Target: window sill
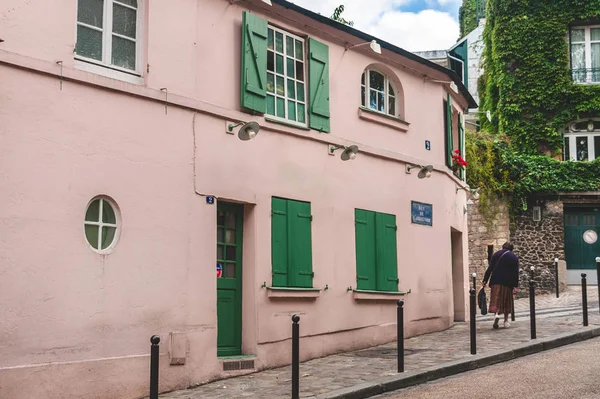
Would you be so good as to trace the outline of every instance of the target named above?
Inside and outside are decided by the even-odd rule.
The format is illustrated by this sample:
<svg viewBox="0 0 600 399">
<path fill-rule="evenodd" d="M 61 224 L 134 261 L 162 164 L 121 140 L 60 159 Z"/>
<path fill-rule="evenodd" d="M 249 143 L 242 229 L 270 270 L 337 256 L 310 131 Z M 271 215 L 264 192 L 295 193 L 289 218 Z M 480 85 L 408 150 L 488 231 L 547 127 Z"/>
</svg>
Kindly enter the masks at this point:
<svg viewBox="0 0 600 399">
<path fill-rule="evenodd" d="M 267 287 L 268 297 L 271 298 L 292 298 L 311 299 L 315 299 L 320 296 L 321 289 L 317 288 L 307 288 L 285 287 Z"/>
<path fill-rule="evenodd" d="M 356 300 L 372 300 L 397 301 L 399 297 L 404 296 L 408 293 L 404 292 L 398 292 L 380 291 L 362 290 L 358 290 L 354 289 L 353 292 L 353 298 Z"/>
<path fill-rule="evenodd" d="M 297 124 L 299 123 L 289 122 L 284 120 L 269 116 L 266 113 L 264 117 L 265 121 L 280 124 L 286 126 L 295 128 L 303 130 L 309 131 L 312 130 L 306 126 L 308 125 Z"/>
<path fill-rule="evenodd" d="M 129 73 L 123 72 L 110 68 L 106 66 L 94 64 L 89 62 L 84 61 L 77 59 L 74 59 L 73 68 L 92 73 L 117 80 L 123 81 L 134 84 L 139 85 L 144 85 L 144 77 L 134 75 Z"/>
<path fill-rule="evenodd" d="M 410 124 L 407 122 L 399 118 L 374 111 L 370 109 L 363 107 L 359 107 L 358 112 L 359 118 L 385 126 L 404 132 L 408 132 Z"/>
</svg>

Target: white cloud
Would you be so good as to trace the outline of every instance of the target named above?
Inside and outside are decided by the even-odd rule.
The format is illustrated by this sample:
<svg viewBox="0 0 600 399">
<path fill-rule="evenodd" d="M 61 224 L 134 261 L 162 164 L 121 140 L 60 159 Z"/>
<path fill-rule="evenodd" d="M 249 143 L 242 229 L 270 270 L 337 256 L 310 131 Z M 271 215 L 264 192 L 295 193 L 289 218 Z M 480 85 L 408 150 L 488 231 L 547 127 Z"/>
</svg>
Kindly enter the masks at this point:
<svg viewBox="0 0 600 399">
<path fill-rule="evenodd" d="M 354 21 L 354 27 L 365 32 L 410 51 L 417 51 L 449 48 L 455 43 L 459 33 L 459 24 L 449 13 L 432 9 L 428 9 L 417 12 L 401 12 L 402 6 L 409 4 L 414 0 L 291 0 L 296 4 L 329 17 L 340 4 L 344 4 L 345 8 L 343 15 L 345 19 Z M 460 4 L 461 0 L 436 0 L 440 6 L 454 9 Z"/>
</svg>

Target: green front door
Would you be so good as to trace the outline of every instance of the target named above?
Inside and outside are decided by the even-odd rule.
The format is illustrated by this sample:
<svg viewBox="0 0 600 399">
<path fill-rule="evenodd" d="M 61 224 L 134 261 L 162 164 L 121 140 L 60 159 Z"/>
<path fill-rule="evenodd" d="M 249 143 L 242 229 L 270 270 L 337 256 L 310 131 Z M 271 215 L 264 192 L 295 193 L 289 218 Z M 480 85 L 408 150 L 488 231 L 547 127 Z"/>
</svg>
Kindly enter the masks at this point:
<svg viewBox="0 0 600 399">
<path fill-rule="evenodd" d="M 224 356 L 241 355 L 242 316 L 241 312 L 242 288 L 242 248 L 243 226 L 243 205 L 219 202 L 217 208 L 217 315 L 218 319 L 217 328 L 217 356 Z"/>
<path fill-rule="evenodd" d="M 600 239 L 591 245 L 584 240 L 584 233 L 590 230 L 595 231 L 598 236 L 600 236 L 600 211 L 596 208 L 567 208 L 565 211 L 565 251 L 567 266 L 568 270 L 595 269 L 595 258 L 600 256 Z"/>
</svg>

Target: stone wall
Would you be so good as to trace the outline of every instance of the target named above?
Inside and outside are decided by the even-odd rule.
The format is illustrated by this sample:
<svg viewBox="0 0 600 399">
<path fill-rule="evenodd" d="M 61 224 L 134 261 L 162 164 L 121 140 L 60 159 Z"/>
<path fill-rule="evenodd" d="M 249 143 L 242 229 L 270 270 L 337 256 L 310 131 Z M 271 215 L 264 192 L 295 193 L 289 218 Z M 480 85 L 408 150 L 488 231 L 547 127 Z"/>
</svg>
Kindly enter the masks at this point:
<svg viewBox="0 0 600 399">
<path fill-rule="evenodd" d="M 493 203 L 494 215 L 491 221 L 486 221 L 479 209 L 479 201 L 468 204 L 468 212 L 469 266 L 469 274 L 476 273 L 478 286 L 480 285 L 488 265 L 488 246 L 493 246 L 493 252 L 499 250 L 505 242 L 509 240 L 509 217 L 506 203 L 502 202 Z"/>
<path fill-rule="evenodd" d="M 536 292 L 553 292 L 555 288 L 554 259 L 558 257 L 561 261 L 565 259 L 564 248 L 564 226 L 563 205 L 561 201 L 531 200 L 527 210 L 515 217 L 514 223 L 511 227 L 511 240 L 515 246 L 515 254 L 519 257 L 521 269 L 520 274 L 520 290 L 522 294 L 527 295 L 529 277 L 531 272 L 530 267 L 535 266 L 534 278 L 537 287 Z M 533 221 L 533 206 L 541 206 L 541 221 Z"/>
</svg>

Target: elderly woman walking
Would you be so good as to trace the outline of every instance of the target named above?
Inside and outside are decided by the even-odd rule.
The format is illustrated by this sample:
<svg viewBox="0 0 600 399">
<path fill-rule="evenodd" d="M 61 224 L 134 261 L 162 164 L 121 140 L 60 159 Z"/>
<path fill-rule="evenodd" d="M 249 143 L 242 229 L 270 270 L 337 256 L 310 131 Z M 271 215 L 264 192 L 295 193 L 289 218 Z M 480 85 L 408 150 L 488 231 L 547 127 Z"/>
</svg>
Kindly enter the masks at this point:
<svg viewBox="0 0 600 399">
<path fill-rule="evenodd" d="M 485 287 L 488 281 L 491 289 L 489 309 L 489 312 L 495 314 L 493 328 L 495 329 L 499 328 L 499 320 L 500 314 L 504 314 L 504 328 L 509 328 L 508 316 L 511 312 L 512 308 L 513 295 L 517 293 L 517 289 L 519 282 L 519 262 L 517 257 L 513 252 L 514 246 L 509 241 L 503 244 L 502 249 L 493 254 L 484 276 L 482 287 Z"/>
</svg>

